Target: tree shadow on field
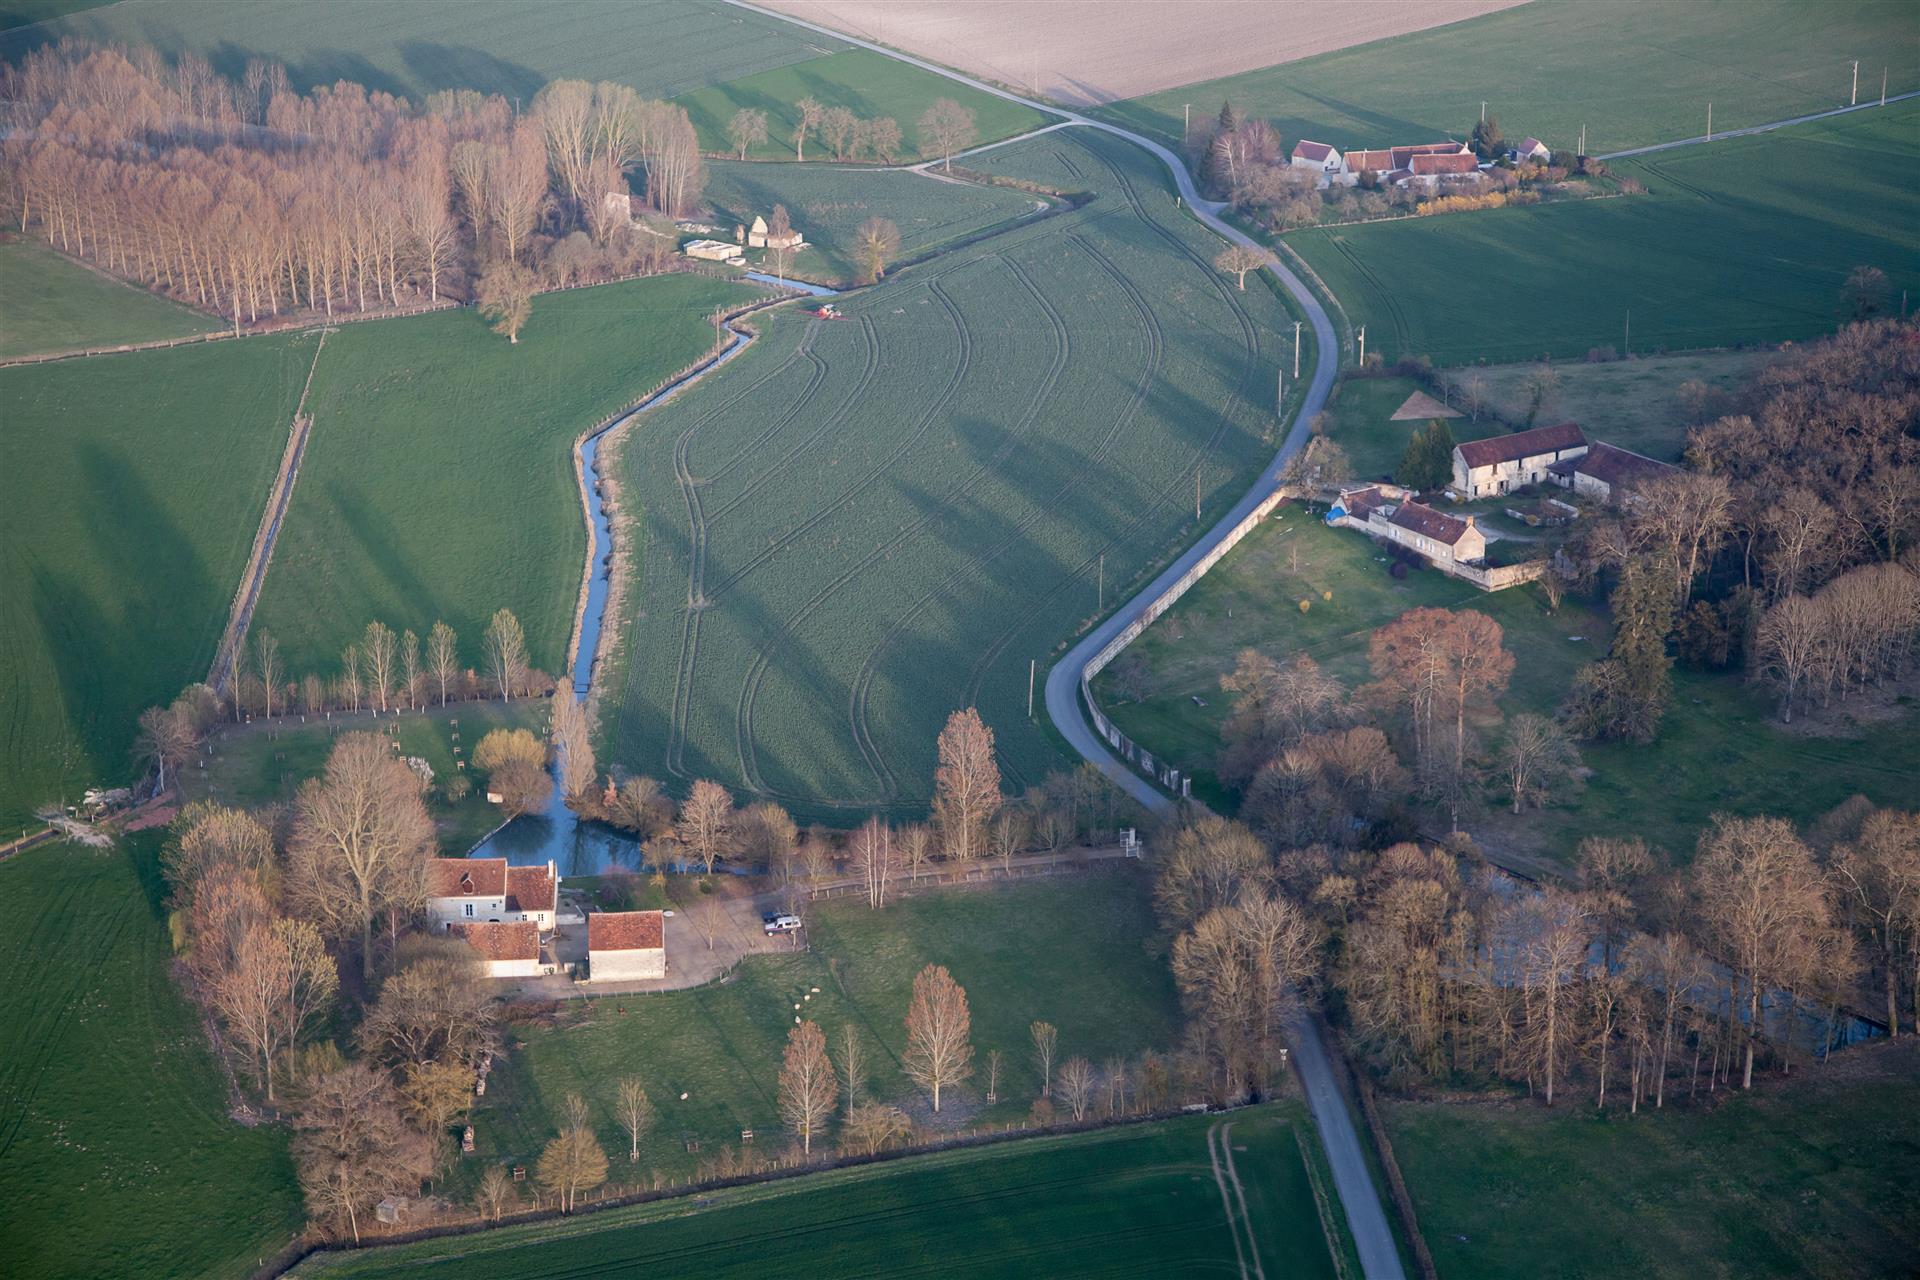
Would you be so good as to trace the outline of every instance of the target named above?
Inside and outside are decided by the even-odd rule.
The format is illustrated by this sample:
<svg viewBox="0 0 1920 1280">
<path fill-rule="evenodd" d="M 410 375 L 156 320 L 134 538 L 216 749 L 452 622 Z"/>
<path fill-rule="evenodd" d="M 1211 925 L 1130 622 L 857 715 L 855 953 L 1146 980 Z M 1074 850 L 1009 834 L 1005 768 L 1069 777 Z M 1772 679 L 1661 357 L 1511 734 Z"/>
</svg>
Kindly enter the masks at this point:
<svg viewBox="0 0 1920 1280">
<path fill-rule="evenodd" d="M 429 93 L 442 90 L 469 89 L 498 94 L 519 102 L 523 110 L 545 83 L 545 78 L 524 65 L 508 61 L 486 51 L 472 47 L 413 40 L 399 44 L 399 54 L 421 90 Z"/>
<path fill-rule="evenodd" d="M 333 480 L 326 496 L 339 515 L 335 526 L 350 533 L 361 548 L 361 555 L 350 560 L 336 555 L 335 566 L 369 566 L 372 576 L 360 572 L 351 590 L 335 590 L 336 603 L 359 603 L 367 613 L 367 618 L 334 620 L 354 630 L 379 616 L 385 607 L 397 607 L 402 618 L 442 618 L 440 597 L 402 554 L 403 542 L 393 521 L 369 502 L 357 484 L 349 480 Z M 483 617 L 448 619 L 462 633 L 485 626 Z M 533 654 L 536 666 L 549 655 Z"/>
<path fill-rule="evenodd" d="M 290 85 L 296 92 L 304 94 L 319 86 L 329 86 L 343 80 L 360 85 L 370 92 L 383 92 L 398 97 L 409 97 L 409 87 L 389 72 L 380 68 L 361 54 L 340 49 L 313 50 L 299 60 L 247 48 L 229 41 L 222 41 L 206 51 L 205 55 L 216 73 L 237 83 L 243 79 L 248 62 L 254 59 L 284 64 Z M 177 40 L 163 44 L 176 58 L 180 48 Z"/>
</svg>

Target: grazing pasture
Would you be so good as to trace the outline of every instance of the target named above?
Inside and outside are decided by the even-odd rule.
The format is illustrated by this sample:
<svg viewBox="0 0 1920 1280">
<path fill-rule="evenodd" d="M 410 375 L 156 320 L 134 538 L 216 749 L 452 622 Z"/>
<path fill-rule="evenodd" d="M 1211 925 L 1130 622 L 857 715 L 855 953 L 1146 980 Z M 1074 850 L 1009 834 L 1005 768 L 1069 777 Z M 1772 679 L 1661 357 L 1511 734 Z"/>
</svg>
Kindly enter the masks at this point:
<svg viewBox="0 0 1920 1280">
<path fill-rule="evenodd" d="M 771 0 L 766 7 L 912 53 L 1027 93 L 1081 108 L 1263 67 L 1461 20 L 1522 2 L 1518 0 L 1377 0 L 1360 6 L 1340 0 L 1292 0 L 1283 21 L 1241 20 L 1242 14 L 1188 3 L 1104 5 L 1096 0 L 1058 0 L 1023 8 L 1018 22 L 1008 21 L 1008 7 L 997 0 L 947 0 L 940 4 L 901 4 L 887 0 Z"/>
<path fill-rule="evenodd" d="M 976 157 L 977 168 L 1097 194 L 1090 203 L 936 258 L 843 300 L 840 322 L 780 315 L 755 348 L 621 439 L 617 468 L 640 523 L 628 536 L 643 550 L 623 581 L 622 655 L 599 691 L 611 700 L 612 758 L 681 786 L 715 777 L 740 795 L 777 797 L 808 820 L 925 812 L 937 732 L 952 709 L 976 703 L 996 732 L 1007 785 L 1016 789 L 1064 763 L 1052 741 L 1026 710 L 1028 670 L 1096 612 L 1102 573 L 1108 601 L 1242 492 L 1272 449 L 1274 364 L 1290 347 L 1291 317 L 1275 291 L 1257 277 L 1242 294 L 1210 266 L 1219 244 L 1176 210 L 1162 170 L 1135 147 L 1068 129 Z"/>
<path fill-rule="evenodd" d="M 726 127 L 735 111 L 746 107 L 767 112 L 769 140 L 748 149 L 748 159 L 793 160 L 796 153 L 792 138 L 799 114 L 795 104 L 809 96 L 825 108 L 844 107 L 863 119 L 891 116 L 901 128 L 904 144 L 899 160 L 918 159 L 922 143 L 917 131 L 918 118 L 939 98 L 954 99 L 974 111 L 981 144 L 1040 127 L 1051 119 L 1030 108 L 975 90 L 874 52 L 856 48 L 716 84 L 679 97 L 698 133 L 703 150 L 736 155 Z M 825 159 L 829 150 L 817 135 L 808 138 L 806 152 L 810 159 Z"/>
<path fill-rule="evenodd" d="M 1911 6 L 1903 0 L 1696 0 L 1676 5 L 1660 0 L 1535 0 L 1488 16 L 1116 103 L 1099 114 L 1173 145 L 1180 140 L 1184 103 L 1196 114 L 1217 112 L 1223 100 L 1276 124 L 1289 147 L 1303 136 L 1342 147 L 1381 147 L 1447 136 L 1465 138 L 1478 118 L 1482 98 L 1513 140 L 1531 133 L 1556 150 L 1576 148 L 1584 125 L 1589 153 L 1598 155 L 1706 133 L 1706 103 L 1713 103 L 1715 131 L 1745 127 L 1849 104 L 1852 60 L 1860 59 L 1860 101 L 1876 100 L 1885 67 L 1890 94 L 1920 88 Z"/>
<path fill-rule="evenodd" d="M 136 715 L 207 675 L 313 355 L 314 337 L 282 335 L 0 369 L 0 831 L 15 835 L 41 802 L 78 799 L 84 786 L 123 782 L 132 775 Z"/>
<path fill-rule="evenodd" d="M 220 321 L 69 262 L 39 243 L 21 238 L 0 237 L 0 358 L 178 338 L 220 329 Z"/>
<path fill-rule="evenodd" d="M 1314 1179 L 1326 1182 L 1309 1122 L 1298 1102 L 1280 1102 L 1220 1116 L 1197 1115 L 1138 1126 L 1018 1141 L 714 1192 L 693 1201 L 675 1200 L 386 1250 L 316 1257 L 295 1273 L 304 1276 L 534 1277 L 604 1273 L 759 1277 L 780 1257 L 812 1277 L 962 1274 L 981 1277 L 1255 1274 L 1329 1278 L 1337 1273 L 1314 1203 Z"/>
<path fill-rule="evenodd" d="M 508 345 L 471 309 L 348 325 L 327 337 L 307 407 L 315 422 L 302 470 L 252 626 L 278 638 L 290 672 L 334 673 L 342 650 L 374 618 L 425 638 L 435 619 L 445 619 L 459 634 L 464 664 L 478 667 L 486 620 L 503 606 L 521 619 L 534 665 L 553 674 L 563 669 L 587 543 L 571 445 L 580 434 L 710 351 L 714 344 L 713 312 L 757 297 L 758 289 L 702 276 L 676 274 L 540 296 L 517 345 Z"/>
<path fill-rule="evenodd" d="M 1920 154 L 1920 102 L 1905 103 L 1765 134 L 1681 149 L 1614 164 L 1615 175 L 1644 181 L 1648 194 L 1292 232 L 1286 240 L 1314 267 L 1357 325 L 1367 325 L 1369 350 L 1390 360 L 1426 354 L 1442 365 L 1577 357 L 1597 348 L 1650 352 L 1798 340 L 1829 333 L 1842 318 L 1842 288 L 1853 267 L 1872 264 L 1886 271 L 1893 289 L 1920 292 L 1920 189 L 1905 178 Z"/>
<path fill-rule="evenodd" d="M 861 273 L 856 236 L 858 226 L 871 217 L 891 220 L 901 232 L 900 258 L 909 260 L 1036 211 L 1039 198 L 996 186 L 944 183 L 915 173 L 887 170 L 847 170 L 812 164 L 784 164 L 717 161 L 710 165 L 706 197 L 713 220 L 729 229 L 768 214 L 776 203 L 785 204 L 795 225 L 808 241 L 789 267 L 790 276 L 830 285 L 850 285 Z M 758 265 L 762 251 L 748 250 L 748 255 Z"/>
<path fill-rule="evenodd" d="M 1133 866 L 989 889 L 933 891 L 874 912 L 853 900 L 808 906 L 809 951 L 747 958 L 728 983 L 680 991 L 567 1003 L 554 1023 L 513 1025 L 517 1046 L 496 1069 L 474 1122 L 483 1155 L 530 1164 L 556 1129 L 564 1094 L 577 1090 L 590 1104 L 603 1145 L 625 1150 L 614 1108 L 619 1078 L 641 1076 L 660 1111 L 655 1137 L 643 1150 L 641 1168 L 683 1178 L 748 1127 L 762 1144 L 785 1145 L 776 1099 L 777 1073 L 797 1004 L 832 1037 L 849 1023 L 858 1029 L 872 1064 L 869 1095 L 932 1116 L 899 1066 L 912 978 L 925 963 L 945 964 L 969 994 L 978 1071 L 973 1081 L 944 1092 L 942 1120 L 964 1117 L 1000 1122 L 1024 1118 L 1039 1086 L 1029 1062 L 1028 1024 L 1043 1017 L 1059 1027 L 1062 1057 L 1081 1053 L 1094 1061 L 1175 1047 L 1179 1005 L 1149 903 L 1147 878 Z M 985 1053 L 995 1047 L 1007 1055 L 997 1108 L 985 1105 Z M 687 1153 L 688 1140 L 700 1141 L 702 1154 Z"/>
<path fill-rule="evenodd" d="M 158 861 L 163 832 L 146 832 L 104 852 L 61 844 L 37 847 L 0 864 L 0 887 L 15 921 L 0 940 L 0 1026 L 6 1027 L 6 1050 L 0 1054 L 0 1195 L 7 1207 L 0 1237 L 0 1272 L 17 1280 L 115 1276 L 170 1278 L 246 1276 L 297 1232 L 303 1215 L 283 1129 L 243 1127 L 228 1118 L 228 1098 L 196 1011 L 174 988 Z"/>
<path fill-rule="evenodd" d="M 1920 1252 L 1920 1060 L 1912 1037 L 1855 1047 L 1791 1082 L 1765 1081 L 1750 1095 L 1724 1095 L 1713 1109 L 1599 1115 L 1579 1101 L 1549 1110 L 1522 1104 L 1461 1106 L 1458 1102 L 1388 1103 L 1384 1119 L 1440 1274 L 1470 1280 L 1531 1280 L 1543 1273 L 1543 1259 L 1579 1259 L 1577 1274 L 1594 1277 L 1841 1277 L 1905 1275 Z"/>
</svg>

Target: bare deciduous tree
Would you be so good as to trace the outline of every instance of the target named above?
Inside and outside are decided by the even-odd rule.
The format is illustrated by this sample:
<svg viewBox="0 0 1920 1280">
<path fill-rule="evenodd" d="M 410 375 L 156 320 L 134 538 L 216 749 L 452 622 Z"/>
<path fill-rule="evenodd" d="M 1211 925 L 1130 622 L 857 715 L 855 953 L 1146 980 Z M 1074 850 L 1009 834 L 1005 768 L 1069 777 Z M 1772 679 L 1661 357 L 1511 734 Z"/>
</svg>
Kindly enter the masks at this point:
<svg viewBox="0 0 1920 1280">
<path fill-rule="evenodd" d="M 906 1017 L 907 1047 L 901 1063 L 911 1079 L 931 1092 L 933 1111 L 939 1112 L 943 1087 L 965 1080 L 971 1075 L 970 1015 L 966 994 L 944 966 L 928 964 L 916 975 L 909 1009 Z"/>
<path fill-rule="evenodd" d="M 1052 1024 L 1042 1020 L 1036 1020 L 1030 1026 L 1030 1038 L 1033 1045 L 1036 1067 L 1042 1087 L 1040 1097 L 1050 1097 L 1054 1073 L 1054 1061 L 1057 1050 L 1058 1037 L 1057 1028 Z"/>
<path fill-rule="evenodd" d="M 617 1090 L 617 1110 L 622 1127 L 630 1138 L 630 1162 L 637 1163 L 640 1156 L 640 1144 L 655 1124 L 655 1111 L 642 1080 L 637 1077 L 629 1076 L 620 1079 Z"/>
<path fill-rule="evenodd" d="M 890 220 L 879 217 L 870 217 L 861 223 L 856 232 L 855 242 L 857 255 L 862 266 L 862 282 L 871 283 L 881 279 L 888 263 L 899 250 L 901 240 L 897 226 Z"/>
<path fill-rule="evenodd" d="M 534 272 L 512 259 L 504 259 L 489 266 L 481 275 L 475 294 L 480 314 L 491 322 L 494 332 L 509 338 L 510 344 L 517 344 L 519 333 L 530 318 L 532 301 L 539 287 L 538 278 Z"/>
<path fill-rule="evenodd" d="M 936 773 L 933 812 L 949 859 L 971 860 L 982 855 L 985 824 L 1002 804 L 999 768 L 995 758 L 993 734 L 973 707 L 951 713 L 937 743 L 939 763 Z"/>
<path fill-rule="evenodd" d="M 1227 246 L 1214 260 L 1213 265 L 1224 274 L 1235 275 L 1238 291 L 1244 291 L 1246 275 L 1265 266 L 1269 259 L 1263 251 L 1246 245 L 1234 243 Z"/>
<path fill-rule="evenodd" d="M 942 98 L 935 101 L 919 118 L 917 129 L 923 156 L 941 156 L 944 169 L 950 171 L 952 156 L 972 144 L 978 133 L 973 112 L 952 99 Z"/>
<path fill-rule="evenodd" d="M 1076 1122 L 1083 1121 L 1097 1093 L 1097 1078 L 1090 1062 L 1085 1057 L 1075 1056 L 1066 1060 L 1060 1069 L 1059 1078 L 1063 1100 L 1070 1109 Z"/>
<path fill-rule="evenodd" d="M 511 1176 L 503 1165 L 490 1165 L 483 1173 L 476 1194 L 476 1206 L 487 1219 L 497 1224 L 505 1213 L 513 1204 L 516 1197 Z"/>
<path fill-rule="evenodd" d="M 437 687 L 441 707 L 446 705 L 448 689 L 459 677 L 456 631 L 443 621 L 436 621 L 428 637 L 426 652 L 427 673 Z"/>
<path fill-rule="evenodd" d="M 584 712 L 576 699 L 570 682 L 562 681 L 552 700 L 552 738 L 558 757 L 563 796 L 570 805 L 591 794 L 599 775 Z"/>
<path fill-rule="evenodd" d="M 1544 804 L 1572 779 L 1579 764 L 1578 752 L 1558 722 L 1527 712 L 1516 717 L 1509 726 L 1502 758 L 1509 785 L 1513 814 Z"/>
<path fill-rule="evenodd" d="M 358 1218 L 395 1191 L 416 1194 L 420 1181 L 431 1173 L 435 1157 L 431 1140 L 403 1120 L 394 1088 L 386 1076 L 363 1063 L 353 1063 L 321 1076 L 306 1090 L 294 1117 L 293 1154 L 310 1210 L 316 1219 L 348 1227 L 356 1243 L 359 1239 Z"/>
<path fill-rule="evenodd" d="M 796 120 L 793 132 L 793 138 L 796 151 L 796 160 L 804 162 L 804 146 L 807 135 L 819 128 L 825 113 L 825 108 L 816 100 L 810 97 L 804 97 L 795 102 Z"/>
<path fill-rule="evenodd" d="M 721 784 L 704 779 L 695 782 L 680 812 L 676 830 L 679 841 L 694 858 L 701 862 L 707 875 L 711 875 L 717 861 L 731 855 L 735 848 L 736 823 L 732 798 Z"/>
<path fill-rule="evenodd" d="M 801 1141 L 803 1153 L 810 1155 L 812 1138 L 817 1133 L 823 1134 L 836 1105 L 839 1091 L 832 1064 L 827 1053 L 825 1035 L 815 1022 L 805 1021 L 795 1026 L 790 1032 L 778 1081 L 778 1094 L 782 1116 L 787 1126 Z"/>
<path fill-rule="evenodd" d="M 870 909 L 878 909 L 884 906 L 896 863 L 892 829 L 875 817 L 870 819 L 855 832 L 848 845 L 851 857 L 863 880 Z"/>
<path fill-rule="evenodd" d="M 867 1080 L 867 1062 L 865 1049 L 855 1026 L 850 1023 L 843 1025 L 840 1041 L 841 1056 L 839 1066 L 844 1105 L 849 1114 L 862 1102 Z"/>
<path fill-rule="evenodd" d="M 509 699 L 527 683 L 528 658 L 523 630 L 517 619 L 509 610 L 502 608 L 495 613 L 489 623 L 484 640 L 490 670 L 503 699 Z"/>
<path fill-rule="evenodd" d="M 422 802 L 420 778 L 392 754 L 385 737 L 355 732 L 339 738 L 322 777 L 307 781 L 296 797 L 289 851 L 289 890 L 307 916 L 338 936 L 358 936 L 364 979 L 373 975 L 372 927 L 375 916 L 384 910 L 408 914 L 425 903 L 425 865 L 432 849 L 433 827 Z"/>
<path fill-rule="evenodd" d="M 766 112 L 750 108 L 739 108 L 729 120 L 728 133 L 738 159 L 745 161 L 749 147 L 768 142 L 768 121 Z"/>
<path fill-rule="evenodd" d="M 361 652 L 370 693 L 378 710 L 387 711 L 389 696 L 395 684 L 397 647 L 395 634 L 383 622 L 369 622 L 362 639 Z"/>
<path fill-rule="evenodd" d="M 851 1155 L 872 1155 L 910 1137 L 912 1132 L 912 1122 L 898 1107 L 876 1103 L 865 1103 L 853 1108 L 848 1115 L 842 1129 L 842 1145 Z"/>
<path fill-rule="evenodd" d="M 576 1205 L 579 1193 L 604 1183 L 609 1163 L 588 1122 L 585 1104 L 577 1094 L 569 1094 L 566 1101 L 567 1123 L 558 1136 L 548 1142 L 537 1162 L 536 1177 L 541 1185 L 555 1194 L 562 1212 L 571 1212 Z"/>
</svg>

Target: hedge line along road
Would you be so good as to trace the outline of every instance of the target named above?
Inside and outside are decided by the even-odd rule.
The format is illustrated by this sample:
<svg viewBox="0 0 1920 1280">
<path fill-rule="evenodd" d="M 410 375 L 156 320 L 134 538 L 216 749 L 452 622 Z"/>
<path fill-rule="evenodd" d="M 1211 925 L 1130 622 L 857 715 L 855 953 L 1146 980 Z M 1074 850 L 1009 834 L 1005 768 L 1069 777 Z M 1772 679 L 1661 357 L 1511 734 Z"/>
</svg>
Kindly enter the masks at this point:
<svg viewBox="0 0 1920 1280">
<path fill-rule="evenodd" d="M 1316 363 L 1306 395 L 1278 452 L 1246 495 L 1201 538 L 1134 597 L 1083 637 L 1048 674 L 1044 699 L 1048 715 L 1070 745 L 1156 814 L 1170 810 L 1173 801 L 1113 756 L 1092 729 L 1078 701 L 1079 674 L 1094 655 L 1225 537 L 1276 486 L 1285 463 L 1303 446 L 1311 418 L 1324 409 L 1337 372 L 1339 344 L 1330 316 L 1304 282 L 1269 254 L 1267 266 L 1306 314 L 1316 343 Z M 1404 1272 L 1383 1204 L 1373 1184 L 1354 1124 L 1342 1101 L 1328 1057 L 1310 1025 L 1299 1019 L 1288 1026 L 1295 1059 L 1366 1278 L 1370 1280 L 1404 1280 Z M 1220 219 L 1221 203 L 1200 199 L 1185 165 L 1166 147 L 1127 130 L 1021 96 L 950 69 L 844 33 L 737 0 L 728 3 L 850 43 L 1013 102 L 1125 139 L 1157 156 L 1168 168 L 1185 203 L 1199 220 L 1225 240 L 1267 253 L 1264 247 Z"/>
</svg>

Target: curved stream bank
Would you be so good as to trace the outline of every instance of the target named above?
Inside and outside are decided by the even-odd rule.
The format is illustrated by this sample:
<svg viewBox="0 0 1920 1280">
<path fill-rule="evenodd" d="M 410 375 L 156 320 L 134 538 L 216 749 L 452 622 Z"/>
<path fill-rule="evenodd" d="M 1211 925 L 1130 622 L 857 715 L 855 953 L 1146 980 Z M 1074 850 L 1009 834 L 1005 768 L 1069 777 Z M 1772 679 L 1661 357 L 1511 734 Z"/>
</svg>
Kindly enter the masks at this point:
<svg viewBox="0 0 1920 1280">
<path fill-rule="evenodd" d="M 610 434 L 668 401 L 740 355 L 757 336 L 740 322 L 744 316 L 806 296 L 836 296 L 840 291 L 818 285 L 747 272 L 746 279 L 783 288 L 789 293 L 736 310 L 724 323 L 730 340 L 718 353 L 584 438 L 575 449 L 577 475 L 585 501 L 589 536 L 584 593 L 568 663 L 575 697 L 585 705 L 597 664 L 610 588 L 613 553 L 611 518 L 605 503 L 599 458 L 601 446 Z M 559 782 L 561 761 L 554 761 L 554 786 L 545 809 L 510 820 L 479 842 L 466 856 L 503 857 L 516 866 L 554 862 L 563 876 L 595 875 L 616 863 L 637 870 L 641 858 L 638 840 L 603 824 L 580 822 L 564 803 Z"/>
</svg>

